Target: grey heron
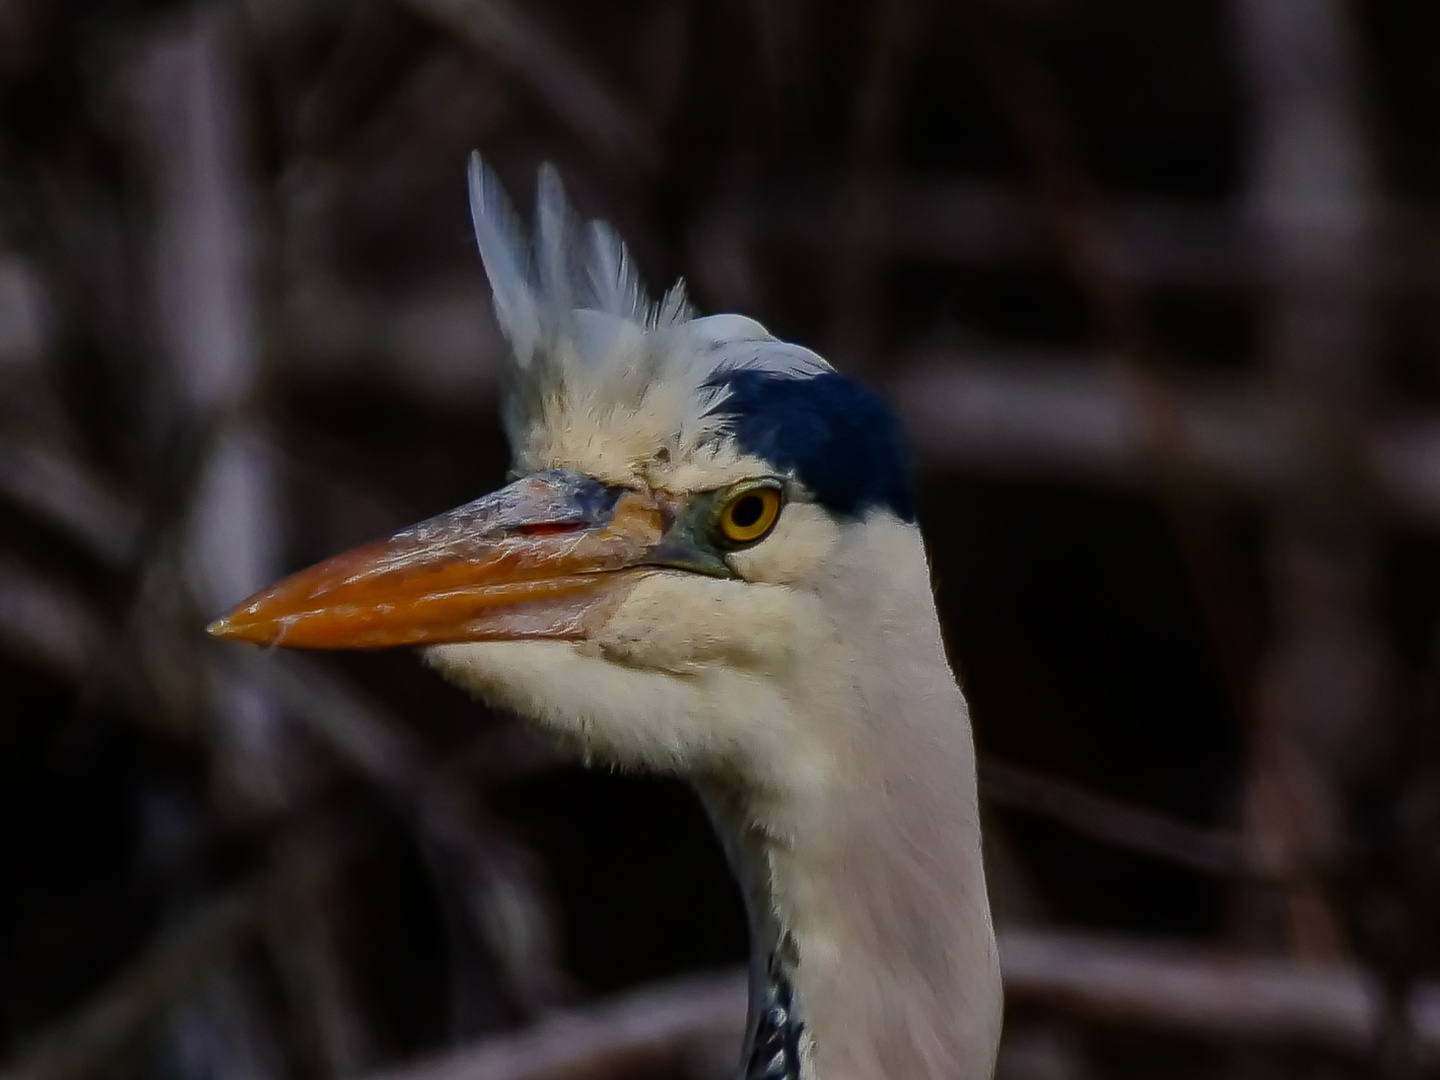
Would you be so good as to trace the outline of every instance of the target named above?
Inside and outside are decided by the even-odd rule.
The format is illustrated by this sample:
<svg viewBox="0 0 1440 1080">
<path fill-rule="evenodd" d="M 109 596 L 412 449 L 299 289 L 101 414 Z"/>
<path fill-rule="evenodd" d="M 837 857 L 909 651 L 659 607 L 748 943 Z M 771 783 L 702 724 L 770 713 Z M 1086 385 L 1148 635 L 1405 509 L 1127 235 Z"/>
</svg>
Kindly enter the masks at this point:
<svg viewBox="0 0 1440 1080">
<path fill-rule="evenodd" d="M 752 928 L 751 1003 L 742 1073 L 745 1080 L 981 1080 L 992 1074 L 1001 1020 L 1001 984 L 982 864 L 973 744 L 966 704 L 947 660 L 893 418 L 879 400 L 810 351 L 735 313 L 696 317 L 678 284 L 653 304 L 617 235 L 604 223 L 576 220 L 554 171 L 542 168 L 533 235 L 524 231 L 498 183 L 476 154 L 468 174 L 475 234 L 510 353 L 503 414 L 516 480 L 492 494 L 300 572 L 246 600 L 209 628 L 214 635 L 271 646 L 356 649 L 416 645 L 438 672 L 485 701 L 512 710 L 599 763 L 684 775 L 702 795 L 745 896 Z"/>
</svg>

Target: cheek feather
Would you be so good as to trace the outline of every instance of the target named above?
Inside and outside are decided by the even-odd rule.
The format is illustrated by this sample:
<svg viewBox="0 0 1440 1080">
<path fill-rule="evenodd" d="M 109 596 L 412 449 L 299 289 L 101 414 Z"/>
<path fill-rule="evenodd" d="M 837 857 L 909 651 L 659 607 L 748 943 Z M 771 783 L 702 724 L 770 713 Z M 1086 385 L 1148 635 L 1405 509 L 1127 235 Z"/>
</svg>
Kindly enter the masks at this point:
<svg viewBox="0 0 1440 1080">
<path fill-rule="evenodd" d="M 794 590 L 689 575 L 661 573 L 642 580 L 589 644 L 595 652 L 618 664 L 690 675 L 708 667 L 721 667 L 773 676 L 788 675 L 808 643 L 824 633 L 825 621 L 814 598 Z"/>
<path fill-rule="evenodd" d="M 781 511 L 779 520 L 770 536 L 753 547 L 730 554 L 728 558 L 731 565 L 740 576 L 749 582 L 802 587 L 815 584 L 827 559 L 831 556 L 840 538 L 840 527 L 826 510 L 814 503 L 792 502 Z"/>
</svg>

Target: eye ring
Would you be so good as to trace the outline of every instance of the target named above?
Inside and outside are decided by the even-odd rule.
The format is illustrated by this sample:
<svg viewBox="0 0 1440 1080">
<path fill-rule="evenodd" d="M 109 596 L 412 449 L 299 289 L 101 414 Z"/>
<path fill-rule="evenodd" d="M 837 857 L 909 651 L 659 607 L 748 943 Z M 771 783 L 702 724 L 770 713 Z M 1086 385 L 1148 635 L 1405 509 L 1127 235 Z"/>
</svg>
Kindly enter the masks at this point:
<svg viewBox="0 0 1440 1080">
<path fill-rule="evenodd" d="M 772 482 L 759 482 L 732 492 L 717 513 L 715 529 L 716 539 L 723 546 L 733 548 L 748 546 L 763 540 L 775 527 L 784 503 L 783 491 L 779 484 Z"/>
</svg>

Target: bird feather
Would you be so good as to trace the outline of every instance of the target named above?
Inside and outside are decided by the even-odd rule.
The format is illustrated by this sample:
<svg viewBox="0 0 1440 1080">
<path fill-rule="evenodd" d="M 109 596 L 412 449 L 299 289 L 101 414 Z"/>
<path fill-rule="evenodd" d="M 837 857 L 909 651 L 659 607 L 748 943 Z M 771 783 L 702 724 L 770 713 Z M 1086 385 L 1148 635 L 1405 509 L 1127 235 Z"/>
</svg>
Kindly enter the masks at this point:
<svg viewBox="0 0 1440 1080">
<path fill-rule="evenodd" d="M 607 424 L 625 436 L 622 457 L 629 465 L 664 448 L 668 455 L 683 455 L 726 437 L 731 419 L 717 408 L 729 393 L 717 375 L 730 370 L 754 369 L 801 379 L 832 370 L 815 352 L 777 338 L 755 320 L 732 313 L 696 318 L 679 281 L 656 304 L 650 297 L 625 246 L 606 222 L 596 220 L 583 227 L 571 208 L 558 173 L 549 164 L 540 169 L 533 235 L 528 235 L 494 175 L 476 152 L 470 159 L 469 182 L 472 217 L 481 259 L 491 284 L 497 321 L 512 350 L 506 369 L 506 426 L 518 464 L 531 468 L 563 463 L 567 452 L 555 442 L 568 432 L 592 451 L 608 437 Z"/>
</svg>

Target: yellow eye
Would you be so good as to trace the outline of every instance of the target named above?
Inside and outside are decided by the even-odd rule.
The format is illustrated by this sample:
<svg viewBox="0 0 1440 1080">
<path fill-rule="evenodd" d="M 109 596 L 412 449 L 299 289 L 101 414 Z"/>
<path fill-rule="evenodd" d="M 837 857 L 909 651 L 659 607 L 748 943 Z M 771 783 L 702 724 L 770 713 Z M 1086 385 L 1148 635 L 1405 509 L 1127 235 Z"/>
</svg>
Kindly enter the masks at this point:
<svg viewBox="0 0 1440 1080">
<path fill-rule="evenodd" d="M 731 546 L 751 544 L 764 538 L 774 528 L 782 506 L 782 492 L 775 486 L 755 486 L 737 494 L 721 509 L 718 519 L 719 539 Z"/>
</svg>

